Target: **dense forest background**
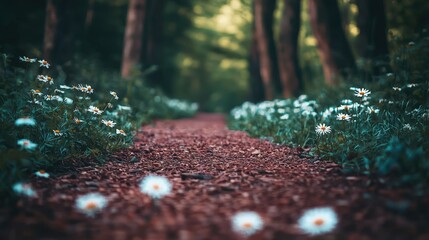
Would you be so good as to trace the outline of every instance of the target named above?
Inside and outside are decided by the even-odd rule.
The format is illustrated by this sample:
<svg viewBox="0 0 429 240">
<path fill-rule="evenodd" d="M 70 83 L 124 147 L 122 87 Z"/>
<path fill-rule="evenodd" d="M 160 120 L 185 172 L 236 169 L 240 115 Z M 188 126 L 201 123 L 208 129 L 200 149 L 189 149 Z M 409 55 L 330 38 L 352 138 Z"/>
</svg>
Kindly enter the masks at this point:
<svg viewBox="0 0 429 240">
<path fill-rule="evenodd" d="M 282 48 L 283 30 L 282 18 L 287 10 L 293 9 L 300 25 L 297 42 L 291 45 L 295 49 L 299 66 L 300 86 L 296 86 L 299 91 L 317 89 L 329 83 L 324 72 L 317 48 L 318 41 L 313 33 L 309 8 L 312 4 L 317 5 L 317 1 L 279 1 L 223 0 L 207 1 L 185 0 L 146 0 L 144 7 L 141 48 L 139 67 L 129 75 L 147 73 L 145 80 L 148 85 L 162 90 L 169 96 L 198 102 L 203 111 L 227 111 L 246 100 L 258 101 L 272 97 L 257 92 L 262 90 L 261 81 L 255 80 L 255 62 L 251 60 L 255 37 L 255 23 L 257 19 L 258 4 L 262 4 L 262 10 L 273 13 L 272 24 L 264 29 L 272 30 L 272 39 L 278 48 Z M 123 56 L 124 39 L 130 0 L 79 0 L 71 1 L 49 0 L 19 0 L 9 1 L 1 0 L 0 19 L 0 52 L 17 57 L 23 55 L 47 58 L 59 67 L 60 72 L 66 73 L 67 79 L 73 79 L 73 74 L 91 69 L 114 75 L 120 75 Z M 415 33 L 426 27 L 429 20 L 429 5 L 426 0 L 385 0 L 384 13 L 375 13 L 359 11 L 361 5 L 372 1 L 347 0 L 329 1 L 338 4 L 342 25 L 353 55 L 356 60 L 356 67 L 364 73 L 367 66 L 365 51 L 362 47 L 362 19 L 372 15 L 386 15 L 386 31 L 390 50 L 395 47 L 392 41 L 406 42 L 415 37 Z M 46 37 L 49 32 L 49 19 L 56 19 L 57 29 L 53 38 L 56 44 L 50 50 Z M 287 93 L 275 90 L 274 96 L 293 96 L 295 92 Z M 274 89 L 279 89 L 275 80 L 282 76 L 270 76 Z M 56 16 L 49 16 L 51 6 L 56 7 Z M 299 4 L 299 8 L 291 8 L 292 3 Z M 279 58 L 278 62 L 288 62 Z"/>
</svg>

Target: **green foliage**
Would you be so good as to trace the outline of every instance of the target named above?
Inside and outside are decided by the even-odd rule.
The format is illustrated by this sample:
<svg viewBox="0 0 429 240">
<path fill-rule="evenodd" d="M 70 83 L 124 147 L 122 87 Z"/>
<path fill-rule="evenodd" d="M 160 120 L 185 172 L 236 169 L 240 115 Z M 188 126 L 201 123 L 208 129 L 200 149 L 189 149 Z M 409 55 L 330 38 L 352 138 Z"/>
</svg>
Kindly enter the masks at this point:
<svg viewBox="0 0 429 240">
<path fill-rule="evenodd" d="M 257 104 L 246 103 L 231 111 L 230 127 L 234 129 L 245 130 L 251 135 L 270 139 L 276 142 L 297 146 L 308 146 L 312 147 L 310 154 L 333 160 L 343 165 L 345 171 L 353 171 L 368 174 L 377 174 L 393 176 L 394 182 L 402 183 L 419 182 L 428 183 L 429 161 L 429 144 L 427 140 L 429 136 L 429 84 L 427 80 L 429 76 L 428 68 L 429 56 L 427 52 L 429 48 L 429 38 L 424 36 L 419 40 L 398 48 L 391 56 L 393 72 L 382 76 L 373 76 L 377 81 L 370 83 L 361 83 L 371 89 L 372 93 L 368 92 L 364 89 L 344 85 L 331 89 L 313 91 L 314 100 L 310 100 L 304 95 L 295 100 L 290 99 L 269 101 Z"/>
<path fill-rule="evenodd" d="M 103 157 L 107 154 L 130 145 L 135 131 L 141 123 L 148 122 L 155 118 L 173 118 L 193 115 L 197 110 L 197 105 L 175 99 L 168 98 L 160 92 L 146 87 L 142 82 L 143 75 L 137 75 L 129 81 L 120 80 L 119 76 L 102 71 L 89 61 L 81 60 L 82 66 L 76 65 L 74 71 L 75 75 L 69 78 L 63 73 L 57 74 L 52 70 L 39 65 L 35 60 L 20 58 L 19 67 L 11 67 L 15 62 L 3 54 L 0 70 L 0 83 L 3 87 L 0 91 L 0 134 L 0 185 L 1 193 L 13 191 L 10 184 L 27 179 L 40 169 L 56 171 L 59 165 L 67 164 L 71 159 L 88 158 L 95 158 L 103 162 Z M 68 85 L 63 84 L 68 79 Z"/>
</svg>

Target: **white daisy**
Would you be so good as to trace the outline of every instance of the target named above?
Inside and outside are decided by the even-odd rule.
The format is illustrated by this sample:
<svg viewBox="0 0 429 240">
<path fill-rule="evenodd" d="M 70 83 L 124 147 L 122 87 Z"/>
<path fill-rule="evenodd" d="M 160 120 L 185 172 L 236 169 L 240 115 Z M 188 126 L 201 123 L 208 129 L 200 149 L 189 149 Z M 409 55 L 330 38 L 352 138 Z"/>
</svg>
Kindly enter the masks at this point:
<svg viewBox="0 0 429 240">
<path fill-rule="evenodd" d="M 373 107 L 368 107 L 367 109 L 367 113 L 371 114 L 375 114 L 379 113 L 380 110 Z"/>
<path fill-rule="evenodd" d="M 391 88 L 395 91 L 402 91 L 402 88 L 398 87 L 393 87 Z"/>
<path fill-rule="evenodd" d="M 349 105 L 353 103 L 352 100 L 348 99 L 344 99 L 340 102 L 345 105 Z"/>
<path fill-rule="evenodd" d="M 92 114 L 100 115 L 103 111 L 98 108 L 91 105 L 87 111 L 94 113 Z"/>
<path fill-rule="evenodd" d="M 86 87 L 86 93 L 93 93 L 94 89 L 89 85 L 86 85 L 85 89 Z"/>
<path fill-rule="evenodd" d="M 336 226 L 338 222 L 337 216 L 335 212 L 332 208 L 328 207 L 322 208 L 316 208 L 308 210 L 304 213 L 298 221 L 299 228 L 306 234 L 315 235 L 326 233 L 332 231 Z"/>
<path fill-rule="evenodd" d="M 353 105 L 342 105 L 337 109 L 339 110 L 343 110 L 348 112 L 349 111 L 353 108 Z"/>
<path fill-rule="evenodd" d="M 37 196 L 36 192 L 35 192 L 30 184 L 26 183 L 15 183 L 12 187 L 15 193 L 22 195 L 24 195 L 30 197 L 35 197 Z"/>
<path fill-rule="evenodd" d="M 236 232 L 242 234 L 246 236 L 249 236 L 259 231 L 263 228 L 263 221 L 261 217 L 260 217 L 258 213 L 251 211 L 243 211 L 245 212 L 240 212 L 236 214 L 232 217 L 232 229 Z"/>
<path fill-rule="evenodd" d="M 53 97 L 52 95 L 46 95 L 45 98 L 45 100 L 50 101 L 54 98 Z"/>
<path fill-rule="evenodd" d="M 34 95 L 42 96 L 43 95 L 40 90 L 36 89 L 31 89 L 31 93 Z"/>
<path fill-rule="evenodd" d="M 54 135 L 57 136 L 61 136 L 64 134 L 59 130 L 53 130 Z"/>
<path fill-rule="evenodd" d="M 76 200 L 76 206 L 77 210 L 87 215 L 88 216 L 93 216 L 98 212 L 102 210 L 107 204 L 107 199 L 102 195 L 98 193 L 90 193 L 85 195 L 79 196 Z"/>
<path fill-rule="evenodd" d="M 20 60 L 24 62 L 32 63 L 36 62 L 37 59 L 35 58 L 31 58 L 24 56 L 23 57 L 19 57 L 19 61 Z"/>
<path fill-rule="evenodd" d="M 35 175 L 39 177 L 48 178 L 50 177 L 50 174 L 43 170 L 38 170 L 40 171 L 35 172 Z"/>
<path fill-rule="evenodd" d="M 349 116 L 351 115 L 345 114 L 339 113 L 341 114 L 337 114 L 337 118 L 335 119 L 345 121 L 349 121 L 351 117 Z"/>
<path fill-rule="evenodd" d="M 128 106 L 118 105 L 118 110 L 131 111 L 131 107 Z"/>
<path fill-rule="evenodd" d="M 403 125 L 403 129 L 409 130 L 409 131 L 413 130 L 413 127 L 409 124 L 408 123 Z"/>
<path fill-rule="evenodd" d="M 83 121 L 84 123 L 84 121 L 77 118 L 75 118 L 73 119 L 76 124 L 81 124 Z"/>
<path fill-rule="evenodd" d="M 323 124 L 320 124 L 316 126 L 315 130 L 317 134 L 322 135 L 327 134 L 331 132 L 331 128 L 330 126 L 326 126 L 323 122 Z"/>
<path fill-rule="evenodd" d="M 21 139 L 17 141 L 17 144 L 21 146 L 23 149 L 28 150 L 34 150 L 37 146 L 37 144 L 30 141 L 31 140 L 25 139 Z"/>
<path fill-rule="evenodd" d="M 66 85 L 60 85 L 59 87 L 62 89 L 72 89 L 74 88 Z"/>
<path fill-rule="evenodd" d="M 36 124 L 36 122 L 34 118 L 26 117 L 21 117 L 23 118 L 19 118 L 15 120 L 15 125 L 18 126 L 26 125 L 31 126 L 35 126 Z"/>
<path fill-rule="evenodd" d="M 39 60 L 38 62 L 40 63 L 40 67 L 44 67 L 49 68 L 50 66 L 50 65 L 47 61 L 43 59 L 44 60 Z"/>
<path fill-rule="evenodd" d="M 73 102 L 73 99 L 66 97 L 65 96 L 64 101 L 65 103 L 70 105 L 73 104 L 74 100 Z"/>
<path fill-rule="evenodd" d="M 120 129 L 116 129 L 116 134 L 120 134 L 124 136 L 126 136 L 126 134 L 124 130 Z"/>
<path fill-rule="evenodd" d="M 151 198 L 155 199 L 159 199 L 171 193 L 172 188 L 171 184 L 166 177 L 162 176 L 157 176 L 151 175 L 146 177 L 141 181 L 139 185 L 140 189 L 141 192 L 146 194 L 150 196 Z"/>
<path fill-rule="evenodd" d="M 56 89 L 55 88 L 54 93 L 59 93 L 57 92 L 62 93 L 66 93 L 62 90 Z"/>
<path fill-rule="evenodd" d="M 116 123 L 110 120 L 104 120 L 103 118 L 102 123 L 104 124 L 108 127 L 109 127 L 113 128 L 116 124 Z"/>
<path fill-rule="evenodd" d="M 117 101 L 118 99 L 118 97 L 116 92 L 112 91 L 110 91 L 110 93 Z"/>
<path fill-rule="evenodd" d="M 372 93 L 368 90 L 364 88 L 358 88 L 354 90 L 355 92 L 355 96 L 360 97 L 365 97 L 369 95 L 370 94 Z"/>
</svg>

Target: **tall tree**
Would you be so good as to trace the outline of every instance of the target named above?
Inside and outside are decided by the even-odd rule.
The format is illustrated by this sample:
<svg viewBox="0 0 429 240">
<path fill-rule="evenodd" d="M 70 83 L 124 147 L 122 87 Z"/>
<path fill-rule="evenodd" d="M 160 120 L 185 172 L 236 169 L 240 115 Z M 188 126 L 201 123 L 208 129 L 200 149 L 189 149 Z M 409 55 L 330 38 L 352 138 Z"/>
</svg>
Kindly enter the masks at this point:
<svg viewBox="0 0 429 240">
<path fill-rule="evenodd" d="M 46 11 L 44 35 L 43 46 L 43 57 L 48 60 L 54 62 L 58 65 L 62 65 L 67 61 L 71 60 L 73 54 L 76 48 L 76 44 L 83 29 L 84 15 L 83 6 L 87 4 L 85 0 L 72 1 L 58 0 L 48 0 L 46 6 Z"/>
<path fill-rule="evenodd" d="M 249 55 L 248 60 L 249 73 L 250 81 L 250 97 L 253 102 L 259 102 L 264 100 L 264 86 L 261 75 L 260 71 L 260 67 L 258 49 L 256 35 L 254 28 L 255 26 L 253 25 L 252 37 Z"/>
<path fill-rule="evenodd" d="M 161 87 L 168 92 L 168 88 L 170 84 L 163 81 L 162 53 L 163 43 L 163 34 L 164 16 L 165 0 L 147 0 L 147 11 L 144 29 L 144 50 L 143 57 L 142 61 L 146 67 L 153 66 L 157 66 L 157 70 L 152 73 L 148 76 L 149 84 L 154 87 Z"/>
<path fill-rule="evenodd" d="M 273 35 L 273 15 L 276 5 L 276 0 L 254 0 L 254 19 L 256 39 L 259 58 L 260 73 L 264 84 L 264 94 L 266 99 L 273 99 L 275 95 L 275 90 L 280 88 L 279 83 L 277 59 L 276 52 L 275 43 Z"/>
<path fill-rule="evenodd" d="M 142 41 L 144 22 L 145 18 L 146 0 L 130 0 L 128 9 L 126 26 L 124 40 L 124 44 L 122 60 L 121 75 L 124 78 L 128 77 L 133 67 L 140 63 L 141 54 L 142 48 Z"/>
<path fill-rule="evenodd" d="M 360 56 L 361 57 L 372 61 L 372 71 L 375 75 L 381 73 L 388 65 L 388 52 L 387 31 L 386 16 L 384 0 L 358 0 L 356 3 L 358 7 L 357 23 L 359 30 L 358 41 L 358 45 Z"/>
<path fill-rule="evenodd" d="M 311 26 L 318 43 L 318 48 L 322 63 L 326 83 L 330 85 L 336 84 L 340 76 L 347 76 L 347 70 L 354 70 L 356 67 L 353 55 L 345 34 L 341 21 L 341 17 L 337 0 L 326 0 L 322 1 L 316 0 L 309 0 L 309 9 Z"/>
<path fill-rule="evenodd" d="M 280 32 L 278 48 L 278 60 L 280 77 L 282 84 L 282 93 L 283 97 L 287 98 L 295 96 L 302 90 L 302 85 L 301 72 L 298 59 L 298 39 L 300 26 L 300 22 L 301 0 L 283 0 L 284 4 L 283 9 L 280 26 Z"/>
<path fill-rule="evenodd" d="M 46 9 L 45 26 L 44 30 L 43 51 L 43 57 L 49 61 L 53 60 L 52 59 L 52 53 L 54 48 L 55 42 L 55 38 L 58 22 L 58 15 L 56 7 L 53 2 L 53 0 L 48 0 L 47 2 Z"/>
</svg>

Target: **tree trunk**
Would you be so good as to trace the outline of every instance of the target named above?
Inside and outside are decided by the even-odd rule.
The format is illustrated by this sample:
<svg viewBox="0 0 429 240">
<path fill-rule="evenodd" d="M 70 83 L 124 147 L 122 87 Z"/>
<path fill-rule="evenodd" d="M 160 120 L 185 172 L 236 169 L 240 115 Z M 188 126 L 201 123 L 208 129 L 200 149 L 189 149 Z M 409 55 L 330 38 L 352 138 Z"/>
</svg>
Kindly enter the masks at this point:
<svg viewBox="0 0 429 240">
<path fill-rule="evenodd" d="M 157 70 L 148 76 L 149 85 L 155 87 L 160 87 L 168 93 L 172 89 L 169 89 L 171 84 L 168 84 L 168 82 L 164 82 L 162 68 L 162 52 L 163 38 L 164 10 L 165 4 L 164 0 L 149 0 L 147 4 L 147 10 L 148 8 L 145 24 L 145 37 L 144 42 L 145 44 L 142 62 L 143 62 L 146 67 L 157 66 Z"/>
<path fill-rule="evenodd" d="M 277 59 L 274 40 L 273 35 L 273 14 L 276 4 L 276 0 L 254 0 L 254 15 L 256 39 L 258 51 L 260 67 L 260 71 L 264 86 L 265 98 L 269 100 L 274 98 L 275 94 L 274 90 L 275 88 L 279 89 L 279 85 Z"/>
<path fill-rule="evenodd" d="M 92 24 L 94 15 L 94 8 L 95 0 L 89 0 L 85 18 L 85 24 L 84 29 L 85 27 L 85 33 L 87 33 L 89 29 Z"/>
<path fill-rule="evenodd" d="M 298 58 L 298 41 L 300 22 L 301 0 L 284 0 L 284 6 L 280 26 L 280 34 L 278 54 L 280 78 L 282 83 L 282 91 L 283 97 L 288 98 L 298 95 L 302 88 L 301 70 L 300 70 Z"/>
<path fill-rule="evenodd" d="M 357 19 L 357 24 L 359 29 L 358 42 L 358 47 L 360 55 L 363 58 L 371 61 L 372 69 L 371 68 L 373 74 L 380 74 L 388 69 L 388 48 L 387 35 L 386 16 L 384 0 L 360 0 L 356 2 L 359 12 Z"/>
<path fill-rule="evenodd" d="M 353 55 L 341 23 L 341 18 L 337 0 L 326 0 L 322 1 L 316 0 L 309 0 L 309 9 L 311 26 L 318 43 L 318 48 L 322 63 L 325 80 L 328 85 L 333 85 L 337 83 L 340 76 L 347 77 L 347 70 L 354 70 L 356 67 Z"/>
<path fill-rule="evenodd" d="M 56 65 L 61 65 L 66 68 L 71 67 L 67 62 L 71 60 L 74 53 L 77 41 L 83 28 L 84 19 L 82 7 L 87 0 L 77 0 L 73 1 L 61 0 L 48 0 L 47 2 L 45 22 L 43 48 L 43 57 Z"/>
<path fill-rule="evenodd" d="M 256 35 L 253 25 L 252 38 L 249 57 L 248 62 L 250 82 L 250 95 L 251 101 L 256 103 L 264 100 L 264 86 L 261 75 L 260 71 L 260 67 L 258 49 Z"/>
<path fill-rule="evenodd" d="M 52 61 L 52 56 L 55 44 L 55 41 L 56 31 L 58 23 L 57 10 L 54 4 L 53 5 L 53 0 L 48 0 L 47 3 L 46 9 L 45 26 L 44 32 L 43 49 L 43 58 L 50 62 Z"/>
<path fill-rule="evenodd" d="M 130 0 L 128 10 L 124 41 L 124 45 L 122 61 L 121 74 L 122 78 L 127 78 L 130 74 L 133 67 L 140 63 L 141 52 L 142 48 L 142 40 L 144 21 L 146 2 L 146 0 Z"/>
</svg>

